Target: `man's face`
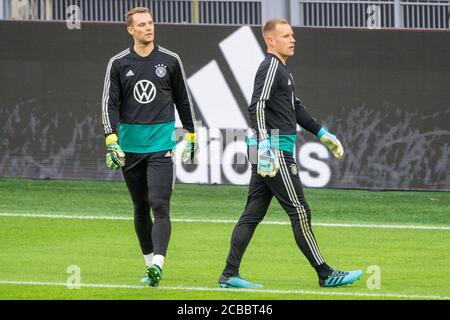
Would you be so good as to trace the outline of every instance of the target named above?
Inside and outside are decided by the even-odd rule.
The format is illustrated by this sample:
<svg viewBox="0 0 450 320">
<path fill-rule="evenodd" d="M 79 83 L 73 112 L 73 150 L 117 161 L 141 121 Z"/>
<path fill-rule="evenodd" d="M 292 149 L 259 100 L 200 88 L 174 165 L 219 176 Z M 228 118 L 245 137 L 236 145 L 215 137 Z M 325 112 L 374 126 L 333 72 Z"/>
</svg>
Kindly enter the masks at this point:
<svg viewBox="0 0 450 320">
<path fill-rule="evenodd" d="M 150 43 L 154 41 L 154 26 L 152 18 L 149 13 L 137 13 L 133 15 L 132 25 L 127 28 L 129 34 L 133 36 L 135 42 L 141 43 L 145 45 Z"/>
<path fill-rule="evenodd" d="M 293 31 L 289 24 L 277 24 L 274 31 L 268 36 L 273 39 L 270 42 L 272 47 L 276 51 L 281 55 L 286 57 L 290 57 L 294 55 L 294 51 L 295 41 Z"/>
</svg>

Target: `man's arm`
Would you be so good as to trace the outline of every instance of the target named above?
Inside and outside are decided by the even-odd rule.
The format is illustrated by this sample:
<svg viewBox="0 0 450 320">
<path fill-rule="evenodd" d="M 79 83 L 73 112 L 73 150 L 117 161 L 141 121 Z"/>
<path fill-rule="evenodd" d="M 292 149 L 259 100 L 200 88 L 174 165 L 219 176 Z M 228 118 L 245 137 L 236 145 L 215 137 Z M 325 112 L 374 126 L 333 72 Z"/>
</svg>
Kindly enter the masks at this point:
<svg viewBox="0 0 450 320">
<path fill-rule="evenodd" d="M 120 87 L 119 72 L 117 68 L 117 65 L 112 58 L 108 64 L 105 77 L 104 84 L 103 94 L 102 99 L 102 120 L 105 137 L 106 136 L 117 132 L 117 126 L 119 114 L 120 94 Z"/>
<path fill-rule="evenodd" d="M 296 119 L 298 124 L 313 134 L 317 136 L 324 145 L 332 152 L 335 157 L 339 159 L 343 156 L 344 152 L 343 147 L 341 143 L 336 136 L 330 133 L 326 127 L 318 123 L 307 111 L 305 107 L 297 97 L 295 103 Z"/>
<path fill-rule="evenodd" d="M 321 127 L 321 124 L 317 122 L 317 120 L 308 113 L 305 106 L 302 103 L 300 99 L 296 98 L 295 99 L 295 105 L 296 119 L 298 124 L 305 129 L 315 135 L 318 133 Z"/>
<path fill-rule="evenodd" d="M 277 70 L 279 62 L 276 58 L 272 58 L 269 63 L 265 63 L 261 66 L 256 75 L 253 95 L 259 97 L 256 103 L 255 103 L 249 107 L 249 114 L 252 127 L 255 131 L 258 141 L 262 141 L 268 139 L 269 135 L 266 128 L 265 111 L 268 100 L 269 100 L 276 81 Z"/>
<path fill-rule="evenodd" d="M 183 66 L 181 59 L 177 56 L 177 61 L 172 80 L 173 86 L 173 90 L 174 102 L 176 106 L 180 120 L 181 120 L 183 127 L 188 133 L 195 133 L 195 114 L 193 108 L 192 99 L 188 88 L 185 74 Z"/>
<path fill-rule="evenodd" d="M 265 109 L 273 91 L 276 87 L 277 71 L 279 61 L 273 57 L 270 62 L 266 61 L 259 68 L 255 78 L 255 82 L 253 96 L 258 97 L 258 100 L 249 107 L 250 121 L 256 133 L 258 141 L 258 156 L 257 173 L 263 177 L 273 177 L 277 174 L 279 167 L 278 159 L 271 145 L 268 132 L 266 126 L 266 116 Z"/>
<path fill-rule="evenodd" d="M 104 84 L 104 88 L 102 100 L 102 120 L 104 132 L 106 138 L 105 141 L 107 149 L 106 156 L 106 166 L 113 170 L 117 169 L 125 165 L 125 155 L 118 144 L 117 127 L 119 109 L 120 99 L 120 90 L 119 73 L 113 59 L 111 59 L 108 64 Z"/>
<path fill-rule="evenodd" d="M 174 102 L 176 106 L 180 120 L 181 120 L 183 127 L 187 132 L 184 137 L 186 145 L 182 153 L 182 159 L 183 163 L 195 163 L 195 160 L 199 152 L 199 148 L 197 140 L 195 121 L 196 123 L 195 114 L 193 108 L 192 99 L 189 91 L 183 66 L 181 59 L 177 55 L 177 62 L 172 81 L 173 85 L 173 90 Z"/>
</svg>

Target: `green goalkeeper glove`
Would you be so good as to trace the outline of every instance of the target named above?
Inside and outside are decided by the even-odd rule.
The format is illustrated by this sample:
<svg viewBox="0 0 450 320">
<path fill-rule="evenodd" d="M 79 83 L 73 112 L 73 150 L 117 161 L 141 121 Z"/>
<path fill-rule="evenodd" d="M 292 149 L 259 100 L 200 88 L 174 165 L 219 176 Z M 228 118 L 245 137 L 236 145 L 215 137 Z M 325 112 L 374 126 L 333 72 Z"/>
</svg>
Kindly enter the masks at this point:
<svg viewBox="0 0 450 320">
<path fill-rule="evenodd" d="M 106 137 L 106 145 L 107 149 L 106 158 L 106 165 L 109 169 L 114 170 L 124 166 L 125 164 L 125 155 L 118 144 L 118 138 L 116 134 L 111 134 Z"/>
<path fill-rule="evenodd" d="M 344 153 L 343 147 L 341 143 L 337 138 L 336 136 L 330 133 L 326 127 L 322 126 L 317 135 L 321 142 L 332 152 L 335 157 L 335 158 L 340 159 L 343 157 Z"/>
<path fill-rule="evenodd" d="M 186 133 L 184 137 L 185 142 L 186 140 L 186 145 L 182 153 L 182 162 L 186 164 L 193 164 L 199 152 L 199 148 L 196 137 L 196 133 L 192 133 Z"/>
</svg>

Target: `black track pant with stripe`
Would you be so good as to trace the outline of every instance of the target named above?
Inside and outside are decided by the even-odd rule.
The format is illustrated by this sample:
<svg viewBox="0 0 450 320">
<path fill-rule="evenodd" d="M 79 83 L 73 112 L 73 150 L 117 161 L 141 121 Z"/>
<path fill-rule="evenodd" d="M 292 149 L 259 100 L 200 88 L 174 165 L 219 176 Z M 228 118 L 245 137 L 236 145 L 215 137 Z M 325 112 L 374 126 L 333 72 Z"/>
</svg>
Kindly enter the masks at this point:
<svg viewBox="0 0 450 320">
<path fill-rule="evenodd" d="M 125 153 L 125 165 L 122 169 L 123 174 L 134 205 L 134 226 L 140 244 L 141 250 L 144 255 L 152 253 L 165 256 L 167 252 L 171 231 L 171 223 L 169 214 L 170 206 L 170 200 L 175 180 L 175 165 L 172 160 L 171 151 L 158 152 L 142 154 L 134 153 Z M 151 218 L 150 213 L 151 208 L 154 216 L 154 224 Z"/>
<path fill-rule="evenodd" d="M 298 175 L 295 161 L 290 153 L 281 151 L 277 151 L 280 163 L 280 169 L 275 177 L 262 177 L 257 174 L 257 168 L 256 164 L 252 164 L 252 173 L 249 187 L 247 203 L 245 209 L 232 233 L 230 250 L 227 259 L 227 265 L 223 274 L 229 276 L 234 276 L 238 274 L 241 260 L 257 226 L 263 219 L 274 195 L 289 216 L 296 243 L 302 252 L 314 267 L 324 263 L 324 261 L 311 228 L 311 214 L 310 209 L 304 197 L 302 185 Z"/>
</svg>

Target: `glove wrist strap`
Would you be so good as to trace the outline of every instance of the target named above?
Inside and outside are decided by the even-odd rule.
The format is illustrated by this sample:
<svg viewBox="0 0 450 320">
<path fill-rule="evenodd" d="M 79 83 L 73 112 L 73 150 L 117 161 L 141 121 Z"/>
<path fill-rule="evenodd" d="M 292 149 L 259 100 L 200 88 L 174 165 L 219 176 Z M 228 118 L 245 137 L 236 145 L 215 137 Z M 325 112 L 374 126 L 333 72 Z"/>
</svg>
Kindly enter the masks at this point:
<svg viewBox="0 0 450 320">
<path fill-rule="evenodd" d="M 190 142 L 188 143 L 192 143 L 196 142 L 196 135 L 195 131 L 194 133 L 188 133 L 190 132 L 186 133 L 184 137 L 185 141 Z"/>
<path fill-rule="evenodd" d="M 117 143 L 118 139 L 117 135 L 115 134 L 111 134 L 107 136 L 105 141 L 107 146 L 112 144 Z"/>
<path fill-rule="evenodd" d="M 319 139 L 328 132 L 326 128 L 322 126 L 319 131 L 318 130 L 317 136 Z"/>
</svg>

